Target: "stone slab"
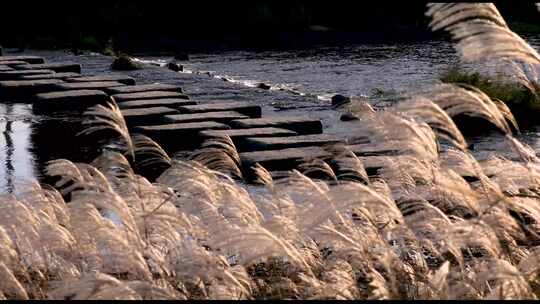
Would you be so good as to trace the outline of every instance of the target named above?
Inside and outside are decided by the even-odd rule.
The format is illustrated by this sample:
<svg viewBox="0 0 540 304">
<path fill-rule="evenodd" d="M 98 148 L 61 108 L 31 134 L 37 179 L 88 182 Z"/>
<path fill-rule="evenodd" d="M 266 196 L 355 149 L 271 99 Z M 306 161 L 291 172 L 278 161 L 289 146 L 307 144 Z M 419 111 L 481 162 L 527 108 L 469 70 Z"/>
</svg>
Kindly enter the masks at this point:
<svg viewBox="0 0 540 304">
<path fill-rule="evenodd" d="M 152 107 L 150 108 L 145 108 L 125 109 L 121 111 L 128 126 L 141 125 L 158 125 L 162 124 L 167 123 L 164 119 L 165 115 L 178 113 L 178 111 L 174 109 L 165 107 Z"/>
<path fill-rule="evenodd" d="M 114 87 L 125 86 L 125 84 L 119 82 L 113 81 L 104 81 L 102 82 L 84 82 L 66 83 L 58 84 L 57 87 L 58 90 L 103 90 L 107 88 Z"/>
<path fill-rule="evenodd" d="M 146 108 L 150 107 L 163 106 L 171 108 L 177 109 L 182 106 L 190 105 L 194 105 L 197 103 L 189 100 L 181 99 L 177 99 L 172 98 L 168 99 L 158 99 L 136 100 L 126 101 L 118 103 L 118 104 L 121 109 L 140 108 Z"/>
<path fill-rule="evenodd" d="M 293 148 L 277 150 L 271 150 L 239 153 L 244 173 L 248 178 L 253 175 L 251 167 L 258 163 L 269 171 L 291 170 L 296 168 L 307 159 L 325 157 L 331 156 L 329 155 L 331 154 L 320 147 L 305 147 L 301 148 Z"/>
<path fill-rule="evenodd" d="M 195 122 L 197 123 L 173 124 L 168 124 L 149 126 L 138 126 L 134 128 L 134 131 L 140 132 L 140 133 L 153 135 L 160 134 L 169 136 L 170 135 L 178 135 L 178 134 L 198 132 L 206 130 L 222 130 L 231 129 L 227 125 L 215 122 Z"/>
<path fill-rule="evenodd" d="M 0 65 L 0 72 L 11 71 L 15 70 L 13 68 L 6 65 Z"/>
<path fill-rule="evenodd" d="M 117 102 L 121 102 L 134 100 L 157 99 L 164 98 L 168 99 L 172 98 L 179 99 L 189 99 L 188 96 L 181 93 L 168 91 L 147 91 L 149 92 L 144 92 L 116 94 L 112 96 Z M 113 89 L 112 87 L 108 90 Z M 130 86 L 125 86 L 128 87 Z M 113 88 L 116 89 L 118 88 Z"/>
<path fill-rule="evenodd" d="M 231 121 L 230 125 L 233 128 L 254 128 L 271 127 L 287 129 L 297 132 L 299 135 L 318 134 L 322 133 L 322 124 L 320 120 L 311 118 L 298 116 L 292 117 L 274 117 L 250 119 L 238 120 Z"/>
<path fill-rule="evenodd" d="M 97 104 L 105 104 L 109 99 L 108 95 L 105 92 L 97 90 L 77 90 L 75 91 L 63 91 L 37 94 L 33 106 L 34 111 L 40 113 L 67 110 L 78 110 L 80 111 Z"/>
<path fill-rule="evenodd" d="M 399 154 L 401 152 L 398 150 L 389 149 L 377 150 L 373 149 L 371 144 L 356 144 L 352 145 L 347 146 L 355 155 L 364 157 L 379 156 L 394 156 Z"/>
<path fill-rule="evenodd" d="M 57 79 L 48 79 L 46 80 L 16 80 L 0 81 L 0 96 L 19 97 L 27 97 L 36 94 L 40 93 L 54 91 L 56 86 L 64 81 Z"/>
<path fill-rule="evenodd" d="M 239 153 L 245 177 L 251 181 L 254 177 L 252 167 L 257 162 L 273 174 L 275 172 L 276 176 L 283 177 L 288 176 L 290 170 L 295 169 L 305 160 L 311 158 L 318 158 L 331 157 L 331 153 L 320 147 L 305 147 L 301 148 L 293 148 L 278 150 L 272 150 L 249 152 Z M 379 174 L 379 170 L 387 163 L 384 156 L 370 156 L 368 157 L 359 157 L 363 164 L 367 174 L 371 177 Z"/>
<path fill-rule="evenodd" d="M 344 143 L 345 141 L 334 136 L 322 134 L 317 134 L 315 135 L 307 135 L 284 137 L 274 137 L 252 138 L 246 138 L 247 151 L 276 150 L 305 147 L 318 146 L 323 146 L 329 144 L 333 144 Z"/>
<path fill-rule="evenodd" d="M 15 71 L 10 71 L 0 72 L 0 80 L 17 80 L 24 76 L 31 75 L 37 75 L 52 74 L 55 72 L 51 70 L 13 70 Z"/>
<path fill-rule="evenodd" d="M 67 79 L 66 81 L 69 82 L 97 82 L 110 81 L 114 81 L 127 85 L 135 85 L 135 79 L 131 77 L 123 75 L 96 75 L 92 76 L 87 76 L 72 78 Z"/>
<path fill-rule="evenodd" d="M 359 156 L 359 158 L 362 162 L 366 171 L 369 177 L 374 176 L 380 174 L 380 169 L 388 165 L 388 160 L 387 156 Z"/>
<path fill-rule="evenodd" d="M 0 61 L 23 61 L 32 64 L 42 64 L 46 61 L 41 57 L 35 56 L 17 55 L 15 56 L 0 56 Z"/>
<path fill-rule="evenodd" d="M 213 137 L 228 136 L 232 139 L 239 138 L 262 137 L 267 137 L 290 136 L 294 136 L 298 134 L 293 131 L 285 129 L 275 128 L 269 127 L 271 128 L 262 128 L 242 129 L 216 130 L 202 131 L 200 135 L 207 137 Z"/>
<path fill-rule="evenodd" d="M 80 76 L 80 74 L 71 72 L 68 72 L 64 73 L 59 73 L 45 74 L 29 75 L 21 76 L 20 79 L 25 80 L 36 80 L 55 79 L 61 79 L 66 81 L 68 79 L 73 79 Z"/>
<path fill-rule="evenodd" d="M 238 112 L 232 111 L 224 111 L 220 112 L 211 112 L 191 114 L 186 114 L 166 115 L 163 120 L 168 123 L 188 123 L 192 122 L 213 121 L 223 123 L 227 123 L 233 120 L 249 118 L 249 117 Z"/>
<path fill-rule="evenodd" d="M 0 64 L 3 65 L 11 67 L 16 69 L 16 68 L 21 66 L 24 65 L 28 65 L 28 63 L 23 61 L 0 61 Z"/>
<path fill-rule="evenodd" d="M 118 94 L 135 93 L 155 91 L 168 91 L 172 92 L 183 93 L 183 91 L 181 87 L 177 85 L 163 84 L 147 84 L 143 85 L 135 85 L 127 87 L 117 88 L 113 88 L 106 91 L 111 95 Z"/>
<path fill-rule="evenodd" d="M 55 63 L 49 63 L 37 64 L 23 65 L 19 67 L 18 68 L 18 69 L 25 70 L 38 70 L 45 69 L 52 70 L 59 73 L 62 72 L 68 72 L 81 73 L 81 65 L 77 63 L 69 62 L 59 62 Z"/>
<path fill-rule="evenodd" d="M 216 103 L 211 103 L 180 107 L 179 110 L 183 113 L 187 113 L 189 114 L 222 111 L 235 111 L 248 116 L 251 118 L 261 118 L 261 107 L 259 106 L 243 102 L 218 102 Z"/>
<path fill-rule="evenodd" d="M 223 130 L 231 128 L 224 124 L 213 122 L 195 122 L 197 123 L 170 124 L 151 126 L 140 126 L 133 128 L 133 133 L 142 133 L 157 141 L 168 153 L 180 150 L 189 150 L 199 147 L 203 139 L 198 133 L 205 130 Z"/>
<path fill-rule="evenodd" d="M 269 172 L 272 177 L 272 178 L 274 181 L 289 177 L 291 173 L 291 171 L 289 170 L 286 170 L 282 171 L 269 171 Z"/>
<path fill-rule="evenodd" d="M 293 131 L 285 129 L 273 128 L 253 128 L 249 129 L 242 129 L 220 130 L 215 130 L 201 131 L 199 135 L 205 138 L 218 137 L 225 136 L 229 136 L 235 145 L 238 151 L 244 152 L 248 149 L 246 141 L 247 138 L 264 137 L 294 136 L 298 134 Z"/>
</svg>

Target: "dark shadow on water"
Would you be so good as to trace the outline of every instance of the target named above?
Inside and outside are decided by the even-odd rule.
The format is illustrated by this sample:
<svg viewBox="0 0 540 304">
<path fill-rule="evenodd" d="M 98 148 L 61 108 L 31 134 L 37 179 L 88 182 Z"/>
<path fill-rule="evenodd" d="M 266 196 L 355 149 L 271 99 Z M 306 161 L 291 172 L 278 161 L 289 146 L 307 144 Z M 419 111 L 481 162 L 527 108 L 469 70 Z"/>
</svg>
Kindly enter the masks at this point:
<svg viewBox="0 0 540 304">
<path fill-rule="evenodd" d="M 5 112 L 6 120 L 5 128 L 3 134 L 6 143 L 5 152 L 5 169 L 6 189 L 9 193 L 13 191 L 13 187 L 14 169 L 13 162 L 14 146 L 12 137 L 13 135 L 12 125 L 13 121 L 9 118 L 13 112 L 13 106 L 9 104 L 6 108 L 6 114 Z"/>
<path fill-rule="evenodd" d="M 53 116 L 42 116 L 33 124 L 30 141 L 32 142 L 32 153 L 34 156 L 38 180 L 47 183 L 51 181 L 44 176 L 44 169 L 48 161 L 56 159 L 67 159 L 73 162 L 83 162 L 90 163 L 97 155 L 97 144 L 92 137 L 76 136 L 82 129 L 81 118 L 80 113 L 74 113 L 66 112 L 56 114 Z"/>
</svg>

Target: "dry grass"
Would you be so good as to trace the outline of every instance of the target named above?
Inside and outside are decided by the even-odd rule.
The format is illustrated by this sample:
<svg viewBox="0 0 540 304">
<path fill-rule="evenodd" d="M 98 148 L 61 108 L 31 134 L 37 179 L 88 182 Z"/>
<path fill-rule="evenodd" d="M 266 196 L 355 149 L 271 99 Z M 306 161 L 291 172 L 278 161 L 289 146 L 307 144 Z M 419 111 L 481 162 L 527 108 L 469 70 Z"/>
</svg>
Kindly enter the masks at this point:
<svg viewBox="0 0 540 304">
<path fill-rule="evenodd" d="M 435 31 L 442 30 L 449 32 L 456 43 L 455 48 L 463 61 L 486 64 L 487 63 L 495 64 L 498 68 L 498 78 L 503 77 L 505 82 L 516 83 L 525 88 L 533 95 L 535 104 L 539 103 L 538 90 L 538 75 L 536 68 L 540 62 L 540 55 L 524 40 L 510 29 L 493 3 L 430 3 L 426 15 L 431 18 L 430 28 Z M 534 108 L 538 108 L 537 104 Z"/>
<path fill-rule="evenodd" d="M 383 111 L 360 114 L 356 134 L 373 156 L 357 157 L 345 147 L 333 147 L 334 157 L 309 161 L 284 179 L 274 181 L 264 168 L 257 166 L 260 186 L 248 186 L 229 177 L 241 178 L 237 152 L 230 139 L 212 139 L 189 162 L 172 159 L 151 139 L 137 135 L 130 137 L 135 157 L 145 166 L 166 165 L 165 171 L 152 183 L 137 173 L 128 159 L 119 152 L 107 150 L 89 165 L 57 159 L 48 165 L 47 174 L 59 177 L 53 188 L 32 184 L 23 185 L 12 195 L 3 195 L 0 213 L 0 270 L 4 279 L 0 285 L 0 294 L 3 298 L 72 299 L 489 299 L 536 299 L 539 291 L 540 199 L 540 162 L 529 148 L 512 137 L 508 122 L 513 120 L 511 114 L 476 91 L 450 86 L 442 86 Z M 465 140 L 450 117 L 461 111 L 488 119 L 506 133 L 510 144 L 522 158 L 516 162 L 495 156 L 479 164 L 468 151 Z M 379 176 L 367 177 L 365 166 L 380 165 Z M 439 139 L 452 143 L 454 148 L 440 150 Z M 327 181 L 308 177 L 316 173 Z"/>
<path fill-rule="evenodd" d="M 91 130 L 113 129 L 122 139 L 123 149 L 107 150 L 89 165 L 65 160 L 50 161 L 46 173 L 57 178 L 54 187 L 32 183 L 21 185 L 15 193 L 0 196 L 0 298 L 29 299 L 537 299 L 540 294 L 540 162 L 532 150 L 511 136 L 516 123 L 507 107 L 474 88 L 443 85 L 382 111 L 360 113 L 355 133 L 368 154 L 357 156 L 345 147 L 331 147 L 334 157 L 308 161 L 284 179 L 276 180 L 260 165 L 255 168 L 258 186 L 249 186 L 239 181 L 242 177 L 238 154 L 230 138 L 211 139 L 188 161 L 173 160 L 151 139 L 129 133 L 115 106 L 96 108 L 87 122 Z M 521 159 L 511 161 L 497 155 L 479 163 L 467 150 L 467 143 L 451 117 L 461 114 L 484 118 L 499 128 Z M 162 166 L 162 171 L 153 183 L 140 174 L 140 168 Z M 377 176 L 367 177 L 366 168 L 379 167 Z M 439 140 L 450 142 L 451 148 L 442 150 Z M 487 6 L 483 12 L 494 15 L 493 7 Z"/>
</svg>

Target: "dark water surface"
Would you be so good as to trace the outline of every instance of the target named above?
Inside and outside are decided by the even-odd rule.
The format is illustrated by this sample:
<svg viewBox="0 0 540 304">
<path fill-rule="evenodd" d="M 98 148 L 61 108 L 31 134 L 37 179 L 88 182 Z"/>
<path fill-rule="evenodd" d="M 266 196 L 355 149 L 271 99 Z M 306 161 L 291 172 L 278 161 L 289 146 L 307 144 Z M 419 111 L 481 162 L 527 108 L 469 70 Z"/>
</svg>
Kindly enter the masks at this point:
<svg viewBox="0 0 540 304">
<path fill-rule="evenodd" d="M 222 75 L 227 75 L 248 85 L 261 81 L 266 83 L 270 83 L 277 88 L 283 87 L 317 95 L 320 99 L 327 100 L 334 94 L 369 96 L 379 89 L 385 92 L 398 92 L 422 85 L 433 84 L 441 70 L 457 59 L 450 43 L 441 41 L 426 41 L 428 42 L 395 45 L 391 44 L 372 44 L 335 47 L 322 47 L 308 50 L 280 52 L 262 52 L 258 53 L 240 52 L 231 52 L 214 55 L 204 55 L 192 56 L 191 66 L 199 70 L 210 70 Z"/>
<path fill-rule="evenodd" d="M 263 106 L 263 116 L 282 115 L 304 115 L 322 119 L 326 133 L 347 137 L 351 132 L 351 123 L 339 122 L 339 114 L 329 108 L 329 99 L 334 94 L 365 96 L 377 103 L 393 99 L 401 93 L 436 84 L 440 73 L 458 60 L 450 43 L 443 41 L 428 41 L 423 43 L 354 45 L 339 47 L 319 47 L 305 50 L 262 52 L 228 52 L 217 54 L 190 54 L 190 61 L 185 63 L 186 71 L 210 71 L 209 75 L 193 73 L 176 73 L 158 66 L 125 73 L 135 78 L 138 84 L 158 82 L 162 83 L 181 84 L 188 95 L 195 100 L 232 100 L 247 101 Z M 33 114 L 30 103 L 13 103 L 3 99 L 0 105 L 0 192 L 12 191 L 14 186 L 28 179 L 40 177 L 43 164 L 50 159 L 63 158 L 86 161 L 94 158 L 96 151 L 87 139 L 73 137 L 80 127 L 79 118 L 74 113 L 61 113 L 45 116 Z M 42 56 L 49 62 L 74 61 L 83 64 L 83 74 L 89 75 L 111 73 L 109 69 L 112 58 L 97 54 L 77 56 L 61 51 L 29 51 L 24 53 Z M 483 159 L 492 151 L 507 151 L 501 136 L 490 135 L 468 140 L 474 143 L 475 154 Z M 536 151 L 540 151 L 540 128 L 523 133 L 519 138 L 533 147 Z M 142 59 L 164 65 L 171 57 L 142 57 Z M 540 39 L 536 37 L 526 37 L 533 47 L 540 45 Z M 256 88 L 259 81 L 272 85 L 270 90 Z"/>
</svg>

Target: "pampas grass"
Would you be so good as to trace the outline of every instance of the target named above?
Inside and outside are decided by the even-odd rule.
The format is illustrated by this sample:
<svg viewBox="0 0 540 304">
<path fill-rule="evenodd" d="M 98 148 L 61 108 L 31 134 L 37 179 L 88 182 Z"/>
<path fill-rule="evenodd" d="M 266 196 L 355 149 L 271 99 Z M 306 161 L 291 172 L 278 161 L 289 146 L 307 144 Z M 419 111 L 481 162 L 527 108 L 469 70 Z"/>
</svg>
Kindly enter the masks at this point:
<svg viewBox="0 0 540 304">
<path fill-rule="evenodd" d="M 508 107 L 473 87 L 441 85 L 381 111 L 360 114 L 352 141 L 356 148 L 340 145 L 325 147 L 331 156 L 309 160 L 283 178 L 274 180 L 269 172 L 258 163 L 254 167 L 256 186 L 242 182 L 244 169 L 232 140 L 228 137 L 209 139 L 198 152 L 183 160 L 172 158 L 151 138 L 128 133 L 124 120 L 114 103 L 93 108 L 88 114 L 86 134 L 108 129 L 114 130 L 122 140 L 123 150 L 106 149 L 90 164 L 76 163 L 63 159 L 49 162 L 44 173 L 54 179 L 51 186 L 30 182 L 19 186 L 15 194 L 0 195 L 0 298 L 19 299 L 405 299 L 537 299 L 539 295 L 540 195 L 540 163 L 533 150 L 511 135 L 519 128 Z M 478 161 L 468 150 L 465 139 L 452 119 L 460 114 L 483 118 L 496 126 L 504 135 L 517 157 L 511 160 L 496 154 Z M 441 4 L 429 7 L 436 28 L 453 27 L 475 12 L 489 19 L 489 29 L 506 27 L 493 5 Z M 147 179 L 139 169 L 161 167 L 158 178 Z M 365 168 L 375 168 L 378 173 L 368 175 Z"/>
<path fill-rule="evenodd" d="M 540 62 L 540 54 L 518 35 L 511 30 L 493 3 L 429 3 L 426 15 L 431 18 L 430 27 L 433 31 L 442 30 L 449 32 L 456 43 L 455 48 L 458 52 L 461 59 L 467 62 L 494 62 L 501 68 L 500 72 L 513 82 L 517 82 L 534 95 L 534 107 L 537 107 L 538 99 L 538 76 L 536 68 Z"/>
<path fill-rule="evenodd" d="M 78 166 L 64 159 L 58 164 L 70 169 L 66 178 L 81 185 L 70 189 L 72 195 L 67 202 L 53 190 L 34 184 L 31 189 L 4 199 L 0 235 L 0 269 L 6 275 L 0 291 L 7 298 L 91 299 L 197 299 L 308 298 L 312 299 L 423 298 L 451 299 L 456 298 L 536 298 L 538 268 L 525 267 L 536 259 L 534 248 L 537 244 L 538 196 L 519 196 L 524 190 L 535 191 L 540 185 L 532 173 L 537 172 L 535 160 L 524 163 L 501 159 L 478 163 L 464 150 L 458 148 L 434 155 L 411 153 L 389 158 L 379 177 L 365 184 L 349 180 L 329 183 L 312 179 L 296 170 L 288 178 L 276 181 L 264 177 L 266 186 L 251 193 L 242 185 L 222 174 L 190 161 L 173 160 L 170 167 L 152 184 L 126 168 L 126 159 L 117 155 L 101 156 L 92 165 Z M 497 196 L 485 196 L 484 188 L 475 185 L 485 179 L 505 200 L 497 203 Z M 316 162 L 304 167 L 333 169 Z M 95 171 L 101 172 L 98 178 L 85 175 Z M 478 178 L 469 182 L 461 176 L 474 176 Z M 139 189 L 135 193 L 124 189 Z"/>
<path fill-rule="evenodd" d="M 124 118 L 118 106 L 112 97 L 111 97 L 109 102 L 104 105 L 99 104 L 89 109 L 84 113 L 87 119 L 83 120 L 83 125 L 87 127 L 77 135 L 89 135 L 97 132 L 112 131 L 116 134 L 120 141 L 120 144 L 125 148 L 125 152 L 129 154 L 134 159 L 134 146 Z"/>
</svg>

